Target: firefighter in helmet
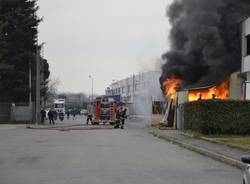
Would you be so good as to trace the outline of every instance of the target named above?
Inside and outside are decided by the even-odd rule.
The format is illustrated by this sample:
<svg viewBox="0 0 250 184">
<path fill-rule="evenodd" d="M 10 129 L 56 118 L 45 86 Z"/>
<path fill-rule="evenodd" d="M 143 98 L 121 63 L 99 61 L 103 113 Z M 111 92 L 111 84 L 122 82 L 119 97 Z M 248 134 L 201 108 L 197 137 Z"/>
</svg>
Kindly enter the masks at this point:
<svg viewBox="0 0 250 184">
<path fill-rule="evenodd" d="M 122 106 L 121 105 L 120 112 L 120 121 L 121 129 L 124 129 L 125 120 L 127 117 L 127 109 Z"/>
</svg>

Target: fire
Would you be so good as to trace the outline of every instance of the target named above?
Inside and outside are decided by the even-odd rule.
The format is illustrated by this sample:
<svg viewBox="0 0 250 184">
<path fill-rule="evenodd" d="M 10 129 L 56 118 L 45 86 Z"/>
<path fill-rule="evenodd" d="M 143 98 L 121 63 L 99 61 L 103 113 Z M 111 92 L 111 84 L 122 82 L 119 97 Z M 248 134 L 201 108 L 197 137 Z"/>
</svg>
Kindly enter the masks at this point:
<svg viewBox="0 0 250 184">
<path fill-rule="evenodd" d="M 188 98 L 189 96 L 189 101 L 205 100 L 214 99 L 212 98 L 226 100 L 229 98 L 229 81 L 227 80 L 225 81 L 217 86 L 215 86 L 210 88 L 204 89 L 193 90 L 189 91 L 189 93 Z"/>
<path fill-rule="evenodd" d="M 174 99 L 176 91 L 177 88 L 180 87 L 181 81 L 175 77 L 165 80 L 165 82 L 163 84 L 165 90 L 165 94 L 172 99 Z"/>
</svg>

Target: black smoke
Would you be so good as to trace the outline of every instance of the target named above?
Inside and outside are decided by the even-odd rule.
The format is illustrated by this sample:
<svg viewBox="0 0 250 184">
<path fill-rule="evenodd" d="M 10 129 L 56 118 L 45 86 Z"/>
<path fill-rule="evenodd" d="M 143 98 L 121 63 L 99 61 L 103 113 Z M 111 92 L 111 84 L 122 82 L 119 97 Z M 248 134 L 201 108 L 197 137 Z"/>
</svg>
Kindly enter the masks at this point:
<svg viewBox="0 0 250 184">
<path fill-rule="evenodd" d="M 209 86 L 220 82 L 233 72 L 239 70 L 241 65 L 241 22 L 249 16 L 250 16 L 250 0 L 175 0 L 168 8 L 167 14 L 172 27 L 170 34 L 170 50 L 162 56 L 166 62 L 162 68 L 162 75 L 160 79 L 161 85 L 168 78 L 175 76 L 182 80 L 182 87 L 200 87 Z"/>
</svg>

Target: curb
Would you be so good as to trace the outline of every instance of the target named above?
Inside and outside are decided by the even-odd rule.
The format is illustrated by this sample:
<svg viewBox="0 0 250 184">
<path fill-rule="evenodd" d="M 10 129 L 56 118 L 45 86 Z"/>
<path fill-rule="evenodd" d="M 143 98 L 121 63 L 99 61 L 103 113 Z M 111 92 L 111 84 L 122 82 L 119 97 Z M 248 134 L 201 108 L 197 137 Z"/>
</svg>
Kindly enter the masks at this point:
<svg viewBox="0 0 250 184">
<path fill-rule="evenodd" d="M 149 133 L 161 139 L 165 140 L 169 142 L 180 146 L 191 151 L 193 151 L 202 155 L 209 157 L 213 159 L 229 165 L 237 168 L 245 171 L 246 165 L 239 161 L 221 154 L 216 153 L 212 151 L 199 147 L 194 145 L 183 143 L 172 137 L 165 135 L 161 132 L 156 129 L 152 129 L 148 131 L 150 132 Z"/>
</svg>

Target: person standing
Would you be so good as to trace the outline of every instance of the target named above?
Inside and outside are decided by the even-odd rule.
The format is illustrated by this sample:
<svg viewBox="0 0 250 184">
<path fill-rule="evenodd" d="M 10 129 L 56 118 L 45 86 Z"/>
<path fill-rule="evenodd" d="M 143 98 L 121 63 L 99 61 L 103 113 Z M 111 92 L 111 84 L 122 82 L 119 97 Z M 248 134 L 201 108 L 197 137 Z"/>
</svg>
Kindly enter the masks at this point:
<svg viewBox="0 0 250 184">
<path fill-rule="evenodd" d="M 53 112 L 54 120 L 57 120 L 58 114 L 59 113 L 55 110 L 51 111 Z"/>
<path fill-rule="evenodd" d="M 76 118 L 76 109 L 73 109 L 72 112 L 73 120 L 77 119 Z"/>
<path fill-rule="evenodd" d="M 70 113 L 69 110 L 66 111 L 67 117 L 68 121 L 70 117 Z"/>
<path fill-rule="evenodd" d="M 120 113 L 120 117 L 121 121 L 120 119 L 121 123 L 121 129 L 124 129 L 125 120 L 127 117 L 127 110 L 128 109 L 124 108 L 121 107 Z"/>
<path fill-rule="evenodd" d="M 46 116 L 46 112 L 43 108 L 40 112 L 41 114 L 41 123 L 44 123 L 45 121 Z"/>
<path fill-rule="evenodd" d="M 120 127 L 121 119 L 121 112 L 119 108 L 116 110 L 116 119 L 114 128 L 117 129 L 121 128 Z"/>
<path fill-rule="evenodd" d="M 88 104 L 87 109 L 87 119 L 86 123 L 88 126 L 89 122 L 89 120 L 92 125 L 93 123 L 93 104 L 91 103 L 92 104 Z"/>
<path fill-rule="evenodd" d="M 49 121 L 50 125 L 53 124 L 55 124 L 54 119 L 54 113 L 52 109 L 50 109 L 48 113 Z"/>
</svg>

